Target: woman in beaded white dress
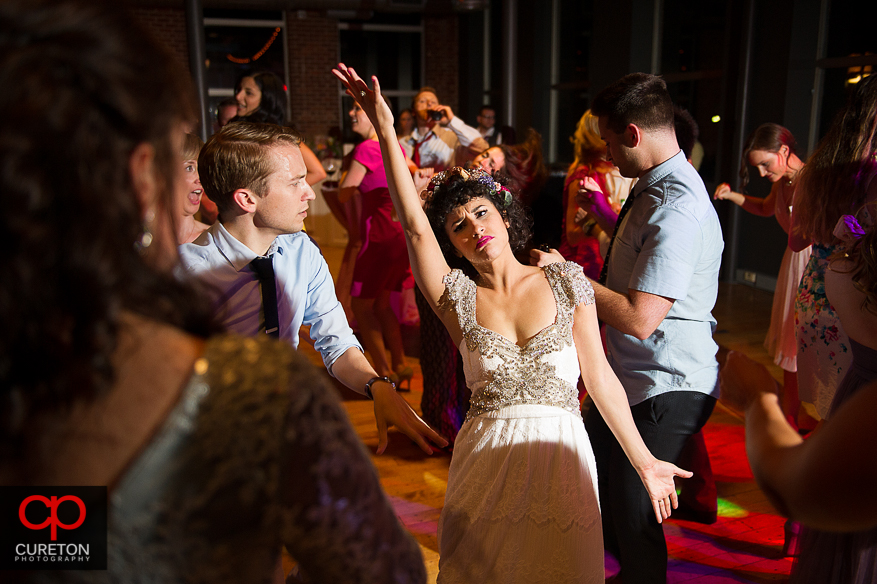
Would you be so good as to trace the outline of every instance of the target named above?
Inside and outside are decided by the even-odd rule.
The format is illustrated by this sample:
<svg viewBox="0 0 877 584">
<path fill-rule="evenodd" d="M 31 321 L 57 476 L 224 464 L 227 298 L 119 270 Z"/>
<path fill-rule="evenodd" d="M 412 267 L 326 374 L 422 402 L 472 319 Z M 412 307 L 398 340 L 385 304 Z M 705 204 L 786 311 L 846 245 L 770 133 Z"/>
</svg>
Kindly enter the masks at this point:
<svg viewBox="0 0 877 584">
<path fill-rule="evenodd" d="M 602 534 L 593 453 L 581 419 L 576 384 L 581 370 L 585 384 L 651 494 L 658 522 L 668 517 L 676 501 L 673 477 L 691 474 L 652 456 L 636 431 L 623 389 L 606 362 L 598 331 L 593 291 L 576 263 L 560 263 L 542 269 L 519 263 L 512 252 L 529 237 L 526 218 L 510 193 L 483 171 L 455 168 L 439 174 L 431 180 L 423 208 L 396 140 L 392 114 L 380 96 L 379 82 L 373 77 L 373 92 L 354 71 L 341 64 L 334 72 L 369 117 L 378 132 L 391 195 L 406 236 L 411 264 L 417 284 L 459 347 L 472 397 L 468 416 L 458 436 L 451 463 L 445 502 L 438 528 L 440 555 L 438 583 L 604 582 Z"/>
</svg>

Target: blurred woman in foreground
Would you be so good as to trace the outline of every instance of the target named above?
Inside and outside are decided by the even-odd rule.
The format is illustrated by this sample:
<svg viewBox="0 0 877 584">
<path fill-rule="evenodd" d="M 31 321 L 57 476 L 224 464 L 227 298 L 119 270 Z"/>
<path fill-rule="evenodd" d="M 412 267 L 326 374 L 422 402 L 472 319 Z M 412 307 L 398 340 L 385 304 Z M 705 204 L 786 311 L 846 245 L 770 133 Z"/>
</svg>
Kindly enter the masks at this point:
<svg viewBox="0 0 877 584">
<path fill-rule="evenodd" d="M 6 210 L 0 217 L 5 252 L 0 258 L 0 320 L 0 485 L 43 486 L 105 485 L 108 490 L 108 570 L 39 570 L 33 561 L 22 573 L 4 573 L 4 582 L 271 582 L 282 542 L 311 580 L 341 582 L 425 582 L 425 573 L 418 545 L 404 532 L 384 496 L 370 462 L 338 402 L 309 364 L 286 344 L 220 334 L 198 295 L 174 276 L 177 261 L 174 201 L 183 182 L 178 153 L 196 111 L 185 71 L 116 3 L 93 0 L 8 0 L 0 4 L 0 80 L 5 80 L 0 105 L 17 113 L 2 120 L 0 198 Z M 70 543 L 68 531 L 59 529 L 57 544 Z"/>
</svg>

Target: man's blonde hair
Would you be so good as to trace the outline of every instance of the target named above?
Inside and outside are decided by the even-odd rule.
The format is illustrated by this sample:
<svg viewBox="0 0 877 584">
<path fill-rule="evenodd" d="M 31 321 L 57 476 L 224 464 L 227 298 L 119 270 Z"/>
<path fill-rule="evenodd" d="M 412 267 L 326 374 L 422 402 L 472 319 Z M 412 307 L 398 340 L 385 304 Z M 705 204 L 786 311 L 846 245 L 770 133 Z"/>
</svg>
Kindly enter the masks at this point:
<svg viewBox="0 0 877 584">
<path fill-rule="evenodd" d="M 268 178 L 275 170 L 268 152 L 271 148 L 281 145 L 300 146 L 302 140 L 300 135 L 291 129 L 273 124 L 261 124 L 246 122 L 236 122 L 227 125 L 211 137 L 201 151 L 198 161 L 200 179 L 205 193 L 217 206 L 221 219 L 223 214 L 232 208 L 234 191 L 241 189 L 251 189 L 257 196 L 262 196 L 266 193 Z"/>
</svg>

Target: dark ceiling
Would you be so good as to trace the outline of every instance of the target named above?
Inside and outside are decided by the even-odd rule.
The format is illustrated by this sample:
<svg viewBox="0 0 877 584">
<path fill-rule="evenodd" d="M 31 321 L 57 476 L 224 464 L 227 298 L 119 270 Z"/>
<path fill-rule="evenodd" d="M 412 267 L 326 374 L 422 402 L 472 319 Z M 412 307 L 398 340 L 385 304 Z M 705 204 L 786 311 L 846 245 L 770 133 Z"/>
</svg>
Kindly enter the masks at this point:
<svg viewBox="0 0 877 584">
<path fill-rule="evenodd" d="M 354 12 L 441 13 L 477 11 L 488 8 L 490 0 L 201 0 L 202 8 L 209 9 L 263 10 L 280 10 L 293 11 L 297 10 Z M 151 8 L 184 8 L 186 0 L 126 0 L 131 6 Z"/>
</svg>

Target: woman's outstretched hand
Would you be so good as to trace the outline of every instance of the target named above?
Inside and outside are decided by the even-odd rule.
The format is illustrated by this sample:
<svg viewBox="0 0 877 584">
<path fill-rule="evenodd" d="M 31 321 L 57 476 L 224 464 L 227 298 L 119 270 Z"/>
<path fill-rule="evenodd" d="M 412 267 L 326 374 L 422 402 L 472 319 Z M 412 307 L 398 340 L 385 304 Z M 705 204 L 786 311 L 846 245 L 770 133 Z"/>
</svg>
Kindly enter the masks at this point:
<svg viewBox="0 0 877 584">
<path fill-rule="evenodd" d="M 371 76 L 373 89 L 369 89 L 365 81 L 351 68 L 339 62 L 337 69 L 333 69 L 333 74 L 341 81 L 349 95 L 356 101 L 366 114 L 375 128 L 392 129 L 395 135 L 393 114 L 381 94 L 380 85 L 376 76 Z"/>
<path fill-rule="evenodd" d="M 672 509 L 678 508 L 678 501 L 674 477 L 689 478 L 693 476 L 692 472 L 683 470 L 673 464 L 656 459 L 652 465 L 639 471 L 638 473 L 650 497 L 657 520 L 660 523 L 671 516 Z"/>
<path fill-rule="evenodd" d="M 732 191 L 730 184 L 723 182 L 717 186 L 714 192 L 714 200 L 723 200 L 728 199 Z"/>
</svg>

